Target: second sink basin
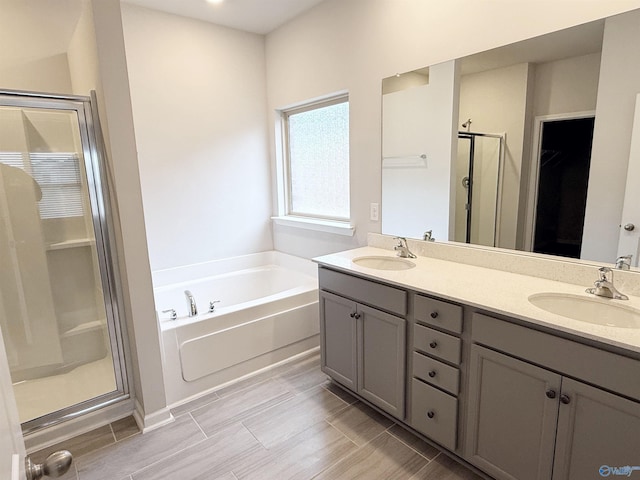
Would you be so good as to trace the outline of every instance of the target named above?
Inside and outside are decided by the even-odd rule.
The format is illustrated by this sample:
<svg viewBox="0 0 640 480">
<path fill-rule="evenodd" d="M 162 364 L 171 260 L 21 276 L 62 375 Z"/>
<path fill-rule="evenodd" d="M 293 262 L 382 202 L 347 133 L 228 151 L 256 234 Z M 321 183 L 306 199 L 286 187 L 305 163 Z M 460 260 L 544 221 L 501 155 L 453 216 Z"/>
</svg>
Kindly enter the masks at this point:
<svg viewBox="0 0 640 480">
<path fill-rule="evenodd" d="M 620 300 L 615 300 L 566 294 L 550 293 L 533 294 L 528 297 L 529 302 L 537 307 L 549 312 L 579 321 L 606 326 L 622 328 L 640 328 L 640 310 L 622 304 Z"/>
<path fill-rule="evenodd" d="M 384 256 L 365 256 L 361 257 L 353 258 L 352 262 L 359 266 L 373 269 L 384 270 L 406 270 L 415 267 L 415 263 L 412 262 L 403 258 Z"/>
</svg>

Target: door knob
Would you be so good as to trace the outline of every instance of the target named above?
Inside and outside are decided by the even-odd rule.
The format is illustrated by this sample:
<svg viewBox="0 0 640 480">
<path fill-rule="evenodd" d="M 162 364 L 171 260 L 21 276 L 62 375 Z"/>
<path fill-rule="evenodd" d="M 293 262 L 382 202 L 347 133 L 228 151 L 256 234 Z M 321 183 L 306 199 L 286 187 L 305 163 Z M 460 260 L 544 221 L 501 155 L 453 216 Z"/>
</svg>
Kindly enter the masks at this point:
<svg viewBox="0 0 640 480">
<path fill-rule="evenodd" d="M 623 226 L 624 230 L 629 231 L 633 231 L 635 229 L 635 225 L 632 223 L 628 223 Z"/>
<path fill-rule="evenodd" d="M 66 450 L 61 450 L 49 455 L 42 464 L 34 464 L 29 457 L 26 458 L 25 463 L 25 472 L 27 480 L 38 480 L 46 476 L 46 477 L 57 478 L 63 476 L 69 469 L 72 463 L 72 454 Z"/>
</svg>

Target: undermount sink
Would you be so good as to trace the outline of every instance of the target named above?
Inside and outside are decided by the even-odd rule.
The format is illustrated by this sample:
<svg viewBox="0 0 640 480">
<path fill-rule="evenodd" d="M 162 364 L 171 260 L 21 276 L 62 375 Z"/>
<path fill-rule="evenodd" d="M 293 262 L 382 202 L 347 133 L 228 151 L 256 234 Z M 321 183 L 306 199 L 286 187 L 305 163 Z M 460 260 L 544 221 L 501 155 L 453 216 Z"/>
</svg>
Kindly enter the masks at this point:
<svg viewBox="0 0 640 480">
<path fill-rule="evenodd" d="M 624 305 L 622 301 L 596 297 L 588 297 L 577 295 L 550 293 L 541 293 L 528 296 L 529 302 L 535 306 L 548 312 L 576 320 L 599 325 L 622 328 L 640 328 L 640 310 Z"/>
<path fill-rule="evenodd" d="M 367 268 L 382 270 L 407 270 L 415 267 L 416 265 L 412 262 L 403 258 L 384 256 L 365 256 L 361 257 L 353 258 L 352 262 L 359 266 Z"/>
</svg>

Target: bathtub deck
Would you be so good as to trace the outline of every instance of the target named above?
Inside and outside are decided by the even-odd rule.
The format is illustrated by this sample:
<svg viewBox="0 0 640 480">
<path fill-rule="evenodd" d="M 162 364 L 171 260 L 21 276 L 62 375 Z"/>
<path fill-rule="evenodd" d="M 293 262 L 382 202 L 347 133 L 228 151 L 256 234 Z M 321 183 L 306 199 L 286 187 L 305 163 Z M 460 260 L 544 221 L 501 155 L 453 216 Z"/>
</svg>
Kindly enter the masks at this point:
<svg viewBox="0 0 640 480">
<path fill-rule="evenodd" d="M 353 479 L 476 480 L 480 478 L 329 382 L 319 367 L 319 354 L 314 354 L 283 365 L 222 389 L 173 410 L 177 421 L 144 435 L 128 433 L 118 435 L 116 427 L 106 427 L 61 444 L 75 454 L 74 467 L 63 479 L 82 480 L 96 479 L 113 480 L 186 480 L 204 478 L 215 480 Z M 41 461 L 53 448 L 31 455 L 34 460 Z"/>
</svg>

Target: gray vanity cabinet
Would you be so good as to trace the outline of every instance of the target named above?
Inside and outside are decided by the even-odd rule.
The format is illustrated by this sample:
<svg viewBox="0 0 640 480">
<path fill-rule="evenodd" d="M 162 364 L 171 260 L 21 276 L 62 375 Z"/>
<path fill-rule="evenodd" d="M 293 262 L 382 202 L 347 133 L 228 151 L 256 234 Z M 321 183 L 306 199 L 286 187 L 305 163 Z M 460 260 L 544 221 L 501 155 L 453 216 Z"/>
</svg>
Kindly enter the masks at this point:
<svg viewBox="0 0 640 480">
<path fill-rule="evenodd" d="M 583 383 L 564 378 L 562 384 L 562 399 L 560 405 L 554 465 L 553 480 L 581 480 L 591 478 L 600 478 L 600 469 L 603 468 L 602 477 L 607 476 L 607 467 L 640 467 L 640 404 Z M 640 473 L 630 471 L 632 478 Z M 609 476 L 615 477 L 611 472 Z"/>
<path fill-rule="evenodd" d="M 320 314 L 321 348 L 321 369 L 328 375 L 345 386 L 355 391 L 357 387 L 357 348 L 356 344 L 357 338 L 355 315 L 351 315 L 356 311 L 356 303 L 342 297 L 321 290 L 320 295 Z"/>
<path fill-rule="evenodd" d="M 406 320 L 398 315 L 406 315 L 406 292 L 402 290 L 338 272 L 322 268 L 319 270 L 320 288 L 320 313 L 321 367 L 324 372 L 338 382 L 385 411 L 400 419 L 404 418 L 405 400 Z"/>
<path fill-rule="evenodd" d="M 640 361 L 594 347 L 479 314 L 474 314 L 472 324 L 472 340 L 469 379 L 465 457 L 471 463 L 499 480 L 577 480 L 602 478 L 599 468 L 640 466 Z"/>
<path fill-rule="evenodd" d="M 551 478 L 558 409 L 558 400 L 561 384 L 560 375 L 474 344 L 471 351 L 467 442 L 468 460 L 497 479 L 524 480 L 547 480 Z"/>
</svg>

